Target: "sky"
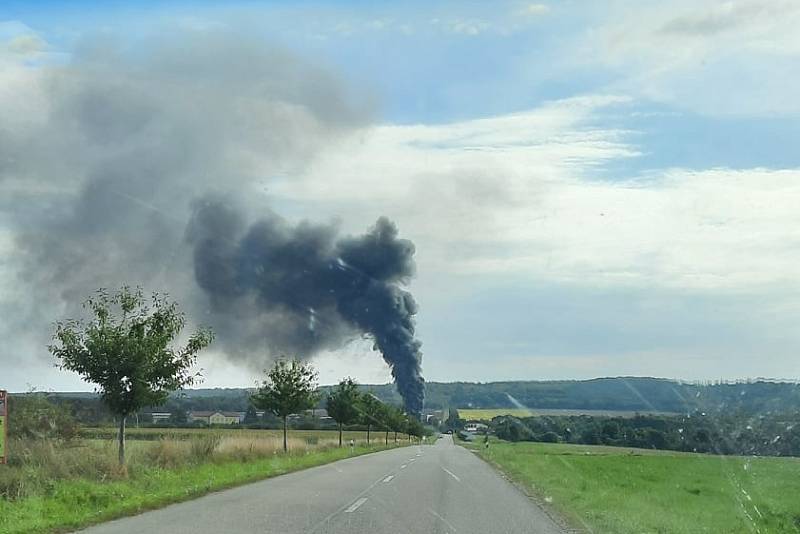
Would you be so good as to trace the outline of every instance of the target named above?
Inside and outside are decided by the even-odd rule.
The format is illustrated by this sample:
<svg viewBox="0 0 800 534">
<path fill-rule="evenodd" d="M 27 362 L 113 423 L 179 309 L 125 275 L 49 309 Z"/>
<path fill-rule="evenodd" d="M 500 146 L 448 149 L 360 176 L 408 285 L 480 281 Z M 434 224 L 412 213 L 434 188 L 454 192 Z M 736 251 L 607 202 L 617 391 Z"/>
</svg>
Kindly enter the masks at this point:
<svg viewBox="0 0 800 534">
<path fill-rule="evenodd" d="M 210 193 L 233 199 L 251 221 L 272 212 L 292 226 L 305 220 L 330 226 L 340 235 L 362 234 L 384 215 L 415 245 L 416 275 L 403 283 L 417 301 L 416 334 L 422 344 L 424 377 L 434 381 L 549 380 L 631 375 L 700 380 L 754 377 L 800 379 L 800 279 L 800 99 L 800 5 L 793 1 L 527 2 L 16 2 L 0 4 L 0 340 L 0 389 L 89 390 L 76 376 L 56 369 L 47 348 L 54 322 L 81 312 L 76 304 L 94 288 L 129 282 L 176 296 L 196 325 L 209 313 L 208 299 L 194 281 L 186 227 L 196 203 Z M 362 335 L 309 355 L 325 384 L 349 375 L 370 384 L 390 381 L 389 368 Z M 207 387 L 251 386 L 274 355 L 266 349 L 248 364 L 220 344 L 199 357 Z"/>
</svg>

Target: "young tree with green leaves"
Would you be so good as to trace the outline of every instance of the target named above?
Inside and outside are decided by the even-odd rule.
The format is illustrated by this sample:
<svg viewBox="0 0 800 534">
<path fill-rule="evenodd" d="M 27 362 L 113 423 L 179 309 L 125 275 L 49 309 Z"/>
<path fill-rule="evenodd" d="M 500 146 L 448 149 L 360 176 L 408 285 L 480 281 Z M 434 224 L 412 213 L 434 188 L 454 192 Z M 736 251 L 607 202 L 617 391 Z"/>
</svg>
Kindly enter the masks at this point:
<svg viewBox="0 0 800 534">
<path fill-rule="evenodd" d="M 414 417 L 407 417 L 407 431 L 410 437 L 413 436 L 417 438 L 421 438 L 425 433 L 425 428 L 423 424 L 419 420 Z"/>
<path fill-rule="evenodd" d="M 367 444 L 370 445 L 370 431 L 373 426 L 380 426 L 381 422 L 381 415 L 383 404 L 372 392 L 370 392 L 361 396 L 361 401 L 358 405 L 359 415 L 359 421 L 367 427 Z"/>
<path fill-rule="evenodd" d="M 213 333 L 208 329 L 201 328 L 190 336 L 185 346 L 174 348 L 172 344 L 184 328 L 186 321 L 177 304 L 154 292 L 148 305 L 141 288 L 132 289 L 124 286 L 112 296 L 102 289 L 84 303 L 84 308 L 90 310 L 93 317 L 88 323 L 80 320 L 70 320 L 57 323 L 50 351 L 59 361 L 60 368 L 76 372 L 89 382 L 96 384 L 102 400 L 113 414 L 119 418 L 119 464 L 125 465 L 125 427 L 127 417 L 144 407 L 161 405 L 166 401 L 170 392 L 192 385 L 200 376 L 200 372 L 192 373 L 197 353 L 213 341 Z"/>
<path fill-rule="evenodd" d="M 284 452 L 288 452 L 287 437 L 287 419 L 289 415 L 312 409 L 319 399 L 316 370 L 312 366 L 294 359 L 290 361 L 284 360 L 278 360 L 271 369 L 266 372 L 267 376 L 255 394 L 251 395 L 251 402 L 257 408 L 268 411 L 283 420 L 283 444 Z"/>
<path fill-rule="evenodd" d="M 385 445 L 388 445 L 388 438 L 391 426 L 390 425 L 391 414 L 390 413 L 391 406 L 387 404 L 381 404 L 378 416 L 379 424 L 379 428 L 385 431 Z"/>
<path fill-rule="evenodd" d="M 338 425 L 339 439 L 339 447 L 342 447 L 342 432 L 344 424 L 351 424 L 357 421 L 359 416 L 358 405 L 361 396 L 358 390 L 357 384 L 352 378 L 348 377 L 343 380 L 329 392 L 326 401 L 326 410 L 328 414 Z"/>
<path fill-rule="evenodd" d="M 460 418 L 458 410 L 456 408 L 450 407 L 448 413 L 448 417 L 445 422 L 445 427 L 449 430 L 453 431 L 454 433 L 464 428 L 464 420 Z"/>
<path fill-rule="evenodd" d="M 397 434 L 405 429 L 406 423 L 406 415 L 399 407 L 389 405 L 387 408 L 385 415 L 388 429 L 394 432 L 394 442 L 397 443 Z M 388 435 L 387 440 L 388 442 Z"/>
<path fill-rule="evenodd" d="M 249 403 L 246 410 L 243 422 L 246 425 L 256 425 L 259 421 L 258 416 L 255 407 L 250 403 Z"/>
</svg>

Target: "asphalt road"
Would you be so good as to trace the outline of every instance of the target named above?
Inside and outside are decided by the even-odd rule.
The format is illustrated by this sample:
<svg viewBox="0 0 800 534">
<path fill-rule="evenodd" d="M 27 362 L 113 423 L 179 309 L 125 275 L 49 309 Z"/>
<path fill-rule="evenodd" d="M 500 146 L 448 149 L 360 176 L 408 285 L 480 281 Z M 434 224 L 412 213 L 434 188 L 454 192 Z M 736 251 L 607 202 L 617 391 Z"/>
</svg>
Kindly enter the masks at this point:
<svg viewBox="0 0 800 534">
<path fill-rule="evenodd" d="M 444 437 L 432 446 L 413 446 L 352 458 L 224 491 L 136 516 L 103 524 L 83 531 L 87 534 L 173 533 L 178 534 L 262 533 L 377 534 L 403 533 L 424 534 L 479 533 L 483 534 L 520 533 L 561 534 L 562 530 L 537 506 L 472 453 L 453 444 L 451 437 Z"/>
</svg>

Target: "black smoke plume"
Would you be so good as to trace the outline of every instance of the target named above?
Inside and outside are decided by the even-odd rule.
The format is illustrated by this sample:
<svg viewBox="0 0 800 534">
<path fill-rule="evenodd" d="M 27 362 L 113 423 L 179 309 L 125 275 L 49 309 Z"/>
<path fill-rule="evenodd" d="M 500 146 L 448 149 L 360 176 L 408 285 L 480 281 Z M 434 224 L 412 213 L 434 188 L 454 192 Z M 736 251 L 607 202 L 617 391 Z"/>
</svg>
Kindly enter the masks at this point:
<svg viewBox="0 0 800 534">
<path fill-rule="evenodd" d="M 194 249 L 194 270 L 197 283 L 209 296 L 217 330 L 222 342 L 234 346 L 250 357 L 261 343 L 266 350 L 307 357 L 320 350 L 337 347 L 361 333 L 369 336 L 388 364 L 409 413 L 419 414 L 422 408 L 424 380 L 421 375 L 421 343 L 414 337 L 414 317 L 417 307 L 412 295 L 402 288 L 414 274 L 414 246 L 411 241 L 399 238 L 396 226 L 386 218 L 380 218 L 365 235 L 339 238 L 336 226 L 303 222 L 293 227 L 271 212 L 248 227 L 233 205 L 218 199 L 207 199 L 197 203 L 187 236 Z"/>
</svg>

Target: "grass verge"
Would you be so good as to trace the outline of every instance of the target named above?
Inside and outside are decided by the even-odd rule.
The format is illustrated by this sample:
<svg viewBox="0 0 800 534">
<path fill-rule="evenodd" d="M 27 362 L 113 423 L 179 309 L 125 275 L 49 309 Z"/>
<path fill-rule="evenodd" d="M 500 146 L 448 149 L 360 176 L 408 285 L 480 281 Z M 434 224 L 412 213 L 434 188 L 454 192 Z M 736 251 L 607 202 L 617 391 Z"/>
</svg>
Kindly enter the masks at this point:
<svg viewBox="0 0 800 534">
<path fill-rule="evenodd" d="M 590 532 L 617 533 L 668 533 L 672 534 L 707 533 L 800 533 L 800 458 L 737 457 L 575 445 L 492 441 L 488 450 L 479 444 L 466 444 L 482 457 L 551 506 L 574 524 Z"/>
<path fill-rule="evenodd" d="M 44 494 L 34 495 L 15 500 L 0 500 L 0 532 L 9 534 L 63 532 L 156 508 L 173 503 L 192 499 L 207 493 L 351 457 L 379 451 L 390 447 L 375 446 L 371 447 L 360 446 L 354 448 L 333 448 L 286 455 L 276 454 L 261 458 L 239 460 L 232 458 L 172 468 L 140 466 L 126 478 L 109 481 L 90 480 L 82 478 L 52 480 Z"/>
</svg>

